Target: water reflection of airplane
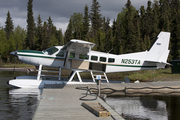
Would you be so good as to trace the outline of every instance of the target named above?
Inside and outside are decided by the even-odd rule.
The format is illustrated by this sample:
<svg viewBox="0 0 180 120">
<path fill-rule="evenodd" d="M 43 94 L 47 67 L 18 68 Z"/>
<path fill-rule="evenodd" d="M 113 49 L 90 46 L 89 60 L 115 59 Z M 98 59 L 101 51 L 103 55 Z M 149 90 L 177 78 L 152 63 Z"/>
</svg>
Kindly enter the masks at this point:
<svg viewBox="0 0 180 120">
<path fill-rule="evenodd" d="M 6 110 L 6 119 L 12 119 L 27 120 L 32 119 L 37 107 L 39 102 L 41 98 L 41 89 L 35 88 L 22 88 L 20 89 L 10 89 L 9 92 L 8 97 L 6 101 L 6 103 L 8 107 Z M 2 118 L 3 116 L 1 118 L 2 120 L 6 120 Z"/>
<path fill-rule="evenodd" d="M 73 71 L 69 79 L 65 84 L 76 84 L 72 80 L 76 73 L 81 84 L 86 84 L 82 80 L 79 72 L 90 72 L 92 76 L 94 83 L 95 81 L 92 73 L 98 72 L 104 74 L 106 80 L 109 82 L 107 78 L 106 73 L 119 72 L 131 71 L 146 70 L 153 69 L 164 68 L 167 63 L 167 59 L 169 54 L 169 50 L 168 49 L 169 45 L 170 33 L 168 32 L 160 32 L 155 42 L 148 52 L 146 51 L 126 54 L 118 55 L 100 52 L 95 51 L 91 50 L 95 44 L 90 42 L 79 40 L 74 39 L 69 42 L 63 46 L 55 46 L 47 49 L 43 51 L 21 50 L 11 52 L 11 54 L 16 56 L 21 61 L 28 64 L 39 66 L 37 77 L 27 76 L 21 76 L 9 81 L 9 85 L 20 87 L 32 87 L 39 88 L 44 86 L 44 84 L 61 84 L 65 82 L 61 78 L 61 69 L 68 69 Z M 59 68 L 59 80 L 48 80 L 41 75 L 42 70 L 42 66 L 50 67 Z"/>
</svg>

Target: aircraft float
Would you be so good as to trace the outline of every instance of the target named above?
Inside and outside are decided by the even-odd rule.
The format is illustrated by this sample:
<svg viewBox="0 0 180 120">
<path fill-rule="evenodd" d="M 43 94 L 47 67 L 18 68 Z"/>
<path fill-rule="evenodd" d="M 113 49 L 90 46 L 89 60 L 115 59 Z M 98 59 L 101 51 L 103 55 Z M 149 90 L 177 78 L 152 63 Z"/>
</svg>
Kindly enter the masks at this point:
<svg viewBox="0 0 180 120">
<path fill-rule="evenodd" d="M 92 83 L 96 82 L 92 73 L 100 73 L 104 74 L 106 80 L 109 82 L 106 73 L 121 72 L 147 70 L 155 69 L 164 68 L 167 63 L 167 59 L 169 54 L 169 50 L 168 50 L 170 38 L 170 32 L 161 32 L 157 37 L 157 39 L 150 49 L 142 52 L 131 53 L 118 55 L 107 53 L 95 51 L 91 49 L 96 45 L 90 42 L 79 40 L 73 39 L 63 46 L 55 46 L 47 49 L 43 51 L 21 50 L 11 52 L 11 55 L 15 55 L 19 60 L 25 63 L 37 66 L 39 66 L 38 72 L 37 76 L 20 76 L 8 81 L 8 85 L 24 88 L 42 88 L 46 84 L 86 84 L 86 82 L 83 82 L 79 73 L 82 72 L 90 72 L 92 76 Z M 47 79 L 47 77 L 43 77 L 41 73 L 43 72 L 42 67 L 48 67 L 59 68 L 59 75 L 56 80 L 52 79 Z M 73 71 L 67 81 L 61 80 L 61 69 L 67 69 Z M 78 82 L 73 81 L 75 74 L 77 74 Z"/>
</svg>

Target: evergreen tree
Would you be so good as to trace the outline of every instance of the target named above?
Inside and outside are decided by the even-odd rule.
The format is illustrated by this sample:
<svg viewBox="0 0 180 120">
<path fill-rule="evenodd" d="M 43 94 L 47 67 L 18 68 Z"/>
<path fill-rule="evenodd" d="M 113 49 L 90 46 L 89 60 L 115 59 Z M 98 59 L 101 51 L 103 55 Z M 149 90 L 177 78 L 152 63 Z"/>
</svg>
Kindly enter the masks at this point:
<svg viewBox="0 0 180 120">
<path fill-rule="evenodd" d="M 43 26 L 43 32 L 42 43 L 42 47 L 41 45 L 42 49 L 43 50 L 47 49 L 48 44 L 49 46 L 48 41 L 48 25 L 46 21 L 44 21 Z"/>
<path fill-rule="evenodd" d="M 0 30 L 0 52 L 2 61 L 6 61 L 5 62 L 7 61 L 8 53 L 8 47 L 9 49 L 8 45 L 5 33 L 2 27 Z"/>
<path fill-rule="evenodd" d="M 137 10 L 134 16 L 134 20 L 132 21 L 134 21 L 135 31 L 136 39 L 134 52 L 135 51 L 137 51 L 135 52 L 140 51 L 140 45 L 139 45 L 141 40 L 139 39 L 141 39 L 140 36 L 141 38 L 140 31 L 140 22 L 139 11 Z"/>
<path fill-rule="evenodd" d="M 42 41 L 43 37 L 43 33 L 42 26 L 42 21 L 40 15 L 40 13 L 37 19 L 37 23 L 36 32 L 36 36 L 37 40 L 36 47 L 37 50 L 42 50 L 42 43 L 43 39 Z"/>
<path fill-rule="evenodd" d="M 154 43 L 155 39 L 156 41 L 157 36 L 160 32 L 159 27 L 159 18 L 158 20 L 159 16 L 159 8 L 158 1 L 155 0 L 153 6 L 153 24 L 152 29 L 151 40 L 151 44 Z"/>
<path fill-rule="evenodd" d="M 65 33 L 65 37 L 64 40 L 65 44 L 70 41 L 73 37 L 72 32 L 72 20 L 70 18 L 69 23 L 67 29 Z"/>
<path fill-rule="evenodd" d="M 86 3 L 86 5 L 84 9 L 83 23 L 83 35 L 84 35 L 82 39 L 85 40 L 86 40 L 87 34 L 89 31 L 90 22 L 89 17 L 88 7 Z"/>
<path fill-rule="evenodd" d="M 172 59 L 180 59 L 180 1 L 178 0 L 173 0 L 171 5 L 172 7 L 171 17 L 172 21 L 171 26 L 171 51 Z"/>
<path fill-rule="evenodd" d="M 92 27 L 92 31 L 94 36 L 98 30 L 99 32 L 99 28 L 101 28 L 102 24 L 101 25 L 102 21 L 101 14 L 100 13 L 100 9 L 99 8 L 101 7 L 97 1 L 98 0 L 93 0 L 92 3 L 90 16 Z"/>
<path fill-rule="evenodd" d="M 126 30 L 126 40 L 125 44 L 126 48 L 126 52 L 134 52 L 133 50 L 137 49 L 136 48 L 135 44 L 136 40 L 135 29 L 133 21 L 135 11 L 134 11 L 135 9 L 131 4 L 130 0 L 128 0 L 125 6 L 126 6 L 127 11 L 125 15 L 126 26 L 127 26 L 125 30 Z"/>
<path fill-rule="evenodd" d="M 113 53 L 112 49 L 113 51 L 113 45 L 114 41 L 112 33 L 112 28 L 108 25 L 110 24 L 110 20 L 111 19 L 107 18 L 107 22 L 106 23 L 107 29 L 105 37 L 105 44 L 106 42 L 105 46 L 105 50 L 108 52 Z"/>
<path fill-rule="evenodd" d="M 7 47 L 8 45 L 7 49 L 6 47 L 7 55 L 8 62 L 12 61 L 13 56 L 10 56 L 10 52 L 14 51 L 16 48 L 16 43 L 15 43 L 13 34 L 11 34 L 7 43 L 8 44 Z"/>
<path fill-rule="evenodd" d="M 159 1 L 160 5 L 160 10 L 159 8 L 160 12 L 160 17 L 159 20 L 160 18 L 159 27 L 162 32 L 163 31 L 170 32 L 170 13 L 169 0 L 161 0 Z"/>
<path fill-rule="evenodd" d="M 113 47 L 113 43 L 112 28 L 108 25 L 110 24 L 110 20 L 108 17 L 106 21 L 105 20 L 105 16 L 103 20 L 104 21 L 106 22 L 103 22 L 102 32 L 104 33 L 105 37 L 103 43 L 104 41 L 104 45 L 103 49 L 107 52 L 109 52 Z"/>
<path fill-rule="evenodd" d="M 50 16 L 49 15 L 49 19 L 47 19 L 48 23 L 48 29 L 47 27 L 48 35 L 48 39 L 51 39 L 51 35 L 53 34 L 53 22 Z"/>
<path fill-rule="evenodd" d="M 112 34 L 113 44 L 112 42 L 113 48 L 111 53 L 115 54 L 119 54 L 119 43 L 117 37 L 117 28 L 116 21 L 114 18 L 112 26 Z"/>
<path fill-rule="evenodd" d="M 64 39 L 62 31 L 62 29 L 59 29 L 57 32 L 56 37 L 58 40 L 58 44 L 60 45 L 64 45 Z"/>
<path fill-rule="evenodd" d="M 35 45 L 34 47 L 35 42 L 34 37 L 35 26 L 33 14 L 33 8 L 32 10 L 33 6 L 33 3 L 32 5 L 33 0 L 29 0 L 28 2 L 27 9 L 27 13 L 28 11 L 27 16 L 27 40 L 26 44 L 29 49 L 34 49 Z"/>
<path fill-rule="evenodd" d="M 100 51 L 104 51 L 105 43 L 104 39 L 105 41 L 105 35 L 101 30 L 99 27 L 99 31 L 98 29 L 97 33 L 95 37 L 95 40 L 98 40 L 96 42 L 97 46 L 97 50 Z"/>
<path fill-rule="evenodd" d="M 123 11 L 122 12 L 118 14 L 116 22 L 116 33 L 114 39 L 114 46 L 116 46 L 116 48 L 114 52 L 116 54 L 121 54 L 126 53 L 126 50 L 123 48 L 127 47 L 125 45 L 126 35 L 125 37 L 126 29 L 126 21 L 125 17 L 127 10 L 128 9 L 123 8 Z"/>
<path fill-rule="evenodd" d="M 152 6 L 151 8 L 152 2 L 150 1 L 148 1 L 148 5 L 146 10 L 145 23 L 145 28 L 146 36 L 150 38 L 151 34 L 152 34 L 153 24 L 153 15 Z"/>
<path fill-rule="evenodd" d="M 104 16 L 102 19 L 102 28 L 101 26 L 102 32 L 104 32 L 106 31 L 106 20 Z"/>
<path fill-rule="evenodd" d="M 25 48 L 25 43 L 26 35 L 26 31 L 18 25 L 15 29 L 14 32 L 14 39 L 17 51 L 18 50 L 26 49 Z"/>
<path fill-rule="evenodd" d="M 140 51 L 142 51 L 146 50 L 145 40 L 144 40 L 146 35 L 145 28 L 146 30 L 145 25 L 145 10 L 144 6 L 141 6 L 140 11 L 140 31 L 141 35 L 140 44 Z"/>
<path fill-rule="evenodd" d="M 75 13 L 71 16 L 70 20 L 71 18 L 72 24 L 72 28 L 73 38 L 78 39 L 82 39 L 83 37 L 83 14 L 81 13 Z"/>
<path fill-rule="evenodd" d="M 144 42 L 146 50 L 148 50 L 150 48 L 151 44 L 150 39 L 148 35 L 147 36 L 145 35 L 144 41 L 146 42 Z"/>
<path fill-rule="evenodd" d="M 13 31 L 14 27 L 13 22 L 10 15 L 10 12 L 8 11 L 5 24 L 5 30 L 4 28 L 5 31 L 7 40 L 9 40 L 9 38 Z"/>
<path fill-rule="evenodd" d="M 55 34 L 52 34 L 50 41 L 48 45 L 48 47 L 57 46 L 58 46 L 58 41 L 55 36 Z"/>
</svg>

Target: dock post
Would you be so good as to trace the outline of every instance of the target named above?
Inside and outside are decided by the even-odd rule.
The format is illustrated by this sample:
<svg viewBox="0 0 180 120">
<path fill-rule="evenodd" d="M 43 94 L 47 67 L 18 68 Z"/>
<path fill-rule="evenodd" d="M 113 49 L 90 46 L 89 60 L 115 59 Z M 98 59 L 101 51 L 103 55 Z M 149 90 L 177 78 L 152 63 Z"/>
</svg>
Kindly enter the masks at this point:
<svg viewBox="0 0 180 120">
<path fill-rule="evenodd" d="M 98 93 L 98 97 L 100 97 L 101 91 L 101 78 L 99 81 L 99 88 Z"/>
<path fill-rule="evenodd" d="M 100 97 L 101 89 L 101 75 L 96 75 L 97 84 L 98 92 L 98 97 Z"/>
<path fill-rule="evenodd" d="M 61 67 L 59 67 L 59 79 L 57 80 L 61 80 Z"/>
</svg>

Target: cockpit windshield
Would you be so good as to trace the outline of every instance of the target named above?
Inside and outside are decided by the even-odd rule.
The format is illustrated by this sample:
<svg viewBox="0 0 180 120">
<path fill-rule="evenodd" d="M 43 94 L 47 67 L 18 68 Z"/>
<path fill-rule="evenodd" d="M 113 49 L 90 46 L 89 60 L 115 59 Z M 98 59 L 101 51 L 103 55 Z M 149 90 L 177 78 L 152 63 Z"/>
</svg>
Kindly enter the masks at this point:
<svg viewBox="0 0 180 120">
<path fill-rule="evenodd" d="M 50 47 L 52 48 L 49 48 L 43 51 L 45 53 L 43 54 L 51 55 L 58 51 L 59 50 L 55 47 Z"/>
</svg>

